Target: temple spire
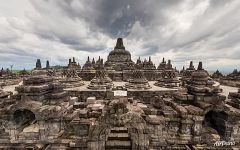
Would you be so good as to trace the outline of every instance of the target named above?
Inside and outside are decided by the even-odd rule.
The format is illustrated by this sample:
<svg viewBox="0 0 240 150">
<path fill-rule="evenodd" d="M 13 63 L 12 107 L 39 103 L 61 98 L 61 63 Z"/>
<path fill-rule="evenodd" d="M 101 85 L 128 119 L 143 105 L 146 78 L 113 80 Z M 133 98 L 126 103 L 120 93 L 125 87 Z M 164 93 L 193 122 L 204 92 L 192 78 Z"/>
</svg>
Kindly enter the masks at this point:
<svg viewBox="0 0 240 150">
<path fill-rule="evenodd" d="M 197 70 L 203 70 L 202 63 L 203 62 L 199 62 Z"/>
<path fill-rule="evenodd" d="M 115 48 L 116 49 L 125 49 L 125 48 L 123 44 L 123 39 L 122 38 L 118 38 L 117 41 Z"/>
<path fill-rule="evenodd" d="M 42 68 L 41 64 L 41 60 L 39 59 L 37 59 L 36 66 L 37 69 L 41 69 Z"/>
<path fill-rule="evenodd" d="M 194 68 L 193 65 L 193 61 L 190 61 L 189 69 L 190 68 Z"/>
<path fill-rule="evenodd" d="M 47 60 L 46 63 L 46 69 L 49 69 L 50 67 L 49 60 Z"/>
<path fill-rule="evenodd" d="M 171 65 L 171 60 L 168 60 L 168 65 Z"/>
<path fill-rule="evenodd" d="M 75 57 L 73 57 L 73 63 L 75 63 Z"/>
</svg>

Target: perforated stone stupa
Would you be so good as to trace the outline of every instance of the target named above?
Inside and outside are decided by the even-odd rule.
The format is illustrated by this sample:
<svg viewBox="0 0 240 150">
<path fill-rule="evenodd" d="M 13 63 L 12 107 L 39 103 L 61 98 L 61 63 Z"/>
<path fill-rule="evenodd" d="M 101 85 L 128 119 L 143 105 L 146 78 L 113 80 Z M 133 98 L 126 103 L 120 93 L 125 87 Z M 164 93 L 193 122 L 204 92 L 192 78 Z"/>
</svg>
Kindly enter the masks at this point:
<svg viewBox="0 0 240 150">
<path fill-rule="evenodd" d="M 102 90 L 111 89 L 113 87 L 113 83 L 111 79 L 108 76 L 105 69 L 104 70 L 103 61 L 101 58 L 101 61 L 97 68 L 95 75 L 95 77 L 93 78 L 88 86 L 89 89 L 98 90 Z"/>
<path fill-rule="evenodd" d="M 85 84 L 83 83 L 85 82 L 83 82 L 81 77 L 78 76 L 77 70 L 73 69 L 64 69 L 62 73 L 62 78 L 59 79 L 59 81 L 63 86 L 64 88 L 68 88 L 79 87 Z"/>
<path fill-rule="evenodd" d="M 165 87 L 178 87 L 180 83 L 179 78 L 178 80 L 178 75 L 175 69 L 172 68 L 171 62 L 170 59 L 164 68 L 161 69 L 163 69 L 162 71 L 161 78 L 160 76 L 158 80 L 157 78 L 157 82 L 155 84 L 156 86 Z"/>
<path fill-rule="evenodd" d="M 148 81 L 145 77 L 143 73 L 144 72 L 140 70 L 137 70 L 133 71 L 133 72 L 131 80 L 130 78 L 127 84 L 126 82 L 126 88 L 133 89 L 141 90 L 144 89 L 150 89 L 151 87 L 148 82 Z"/>
<path fill-rule="evenodd" d="M 193 67 L 193 63 L 191 60 L 189 66 L 187 69 L 182 71 L 182 79 L 181 80 L 183 81 L 183 85 L 187 84 L 185 83 L 188 82 L 190 80 L 191 76 L 192 73 L 196 70 L 194 66 Z"/>
</svg>

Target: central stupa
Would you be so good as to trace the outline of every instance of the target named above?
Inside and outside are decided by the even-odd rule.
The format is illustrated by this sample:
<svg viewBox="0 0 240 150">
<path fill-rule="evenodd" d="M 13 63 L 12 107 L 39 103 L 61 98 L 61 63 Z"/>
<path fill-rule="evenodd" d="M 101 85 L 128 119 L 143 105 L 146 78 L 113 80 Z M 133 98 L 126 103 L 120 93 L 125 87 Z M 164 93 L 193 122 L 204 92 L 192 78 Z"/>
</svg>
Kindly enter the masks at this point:
<svg viewBox="0 0 240 150">
<path fill-rule="evenodd" d="M 117 71 L 128 70 L 129 68 L 130 67 L 134 65 L 134 63 L 131 59 L 131 55 L 129 51 L 125 50 L 125 48 L 123 44 L 123 40 L 122 38 L 118 38 L 117 41 L 115 48 L 109 54 L 106 62 L 105 63 L 105 67 L 106 65 L 107 69 L 112 69 Z"/>
</svg>

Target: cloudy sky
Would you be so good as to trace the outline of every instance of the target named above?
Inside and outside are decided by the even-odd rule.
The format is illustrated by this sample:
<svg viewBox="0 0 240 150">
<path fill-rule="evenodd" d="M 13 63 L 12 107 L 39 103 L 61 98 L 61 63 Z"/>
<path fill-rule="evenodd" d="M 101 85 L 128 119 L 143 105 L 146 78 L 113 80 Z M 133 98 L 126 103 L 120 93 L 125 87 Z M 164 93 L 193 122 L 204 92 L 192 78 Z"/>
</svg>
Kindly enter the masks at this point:
<svg viewBox="0 0 240 150">
<path fill-rule="evenodd" d="M 73 57 L 82 64 L 86 61 L 88 55 L 96 58 L 100 55 L 106 60 L 107 55 L 115 45 L 116 37 L 123 37 L 126 49 L 130 51 L 134 62 L 140 55 L 143 59 L 150 56 L 157 66 L 163 57 L 172 60 L 174 66 L 181 68 L 188 65 L 191 59 L 196 63 L 202 61 L 205 68 L 212 70 L 231 71 L 235 68 L 240 69 L 240 0 L 203 0 L 199 1 L 193 0 L 6 0 L 0 0 L 0 67 L 8 67 L 13 64 L 14 69 L 33 68 L 37 58 L 41 58 L 43 62 L 49 59 L 51 65 L 66 65 L 68 58 Z"/>
</svg>

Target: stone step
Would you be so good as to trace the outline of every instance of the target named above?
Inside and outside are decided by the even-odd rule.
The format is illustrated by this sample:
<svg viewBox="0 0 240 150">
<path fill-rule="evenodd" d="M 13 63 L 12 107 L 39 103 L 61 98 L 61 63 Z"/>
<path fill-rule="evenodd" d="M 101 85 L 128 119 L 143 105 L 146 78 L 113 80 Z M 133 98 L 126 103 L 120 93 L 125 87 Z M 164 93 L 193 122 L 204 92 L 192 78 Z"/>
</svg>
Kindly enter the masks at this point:
<svg viewBox="0 0 240 150">
<path fill-rule="evenodd" d="M 111 129 L 111 133 L 128 133 L 128 129 L 124 127 L 115 127 Z"/>
<path fill-rule="evenodd" d="M 112 141 L 107 141 L 106 144 L 106 149 L 131 149 L 131 142 L 129 141 L 124 141 L 114 140 L 110 140 Z"/>
<path fill-rule="evenodd" d="M 131 148 L 105 148 L 108 150 L 131 150 Z"/>
<path fill-rule="evenodd" d="M 130 140 L 129 134 L 127 133 L 110 133 L 108 137 L 108 140 L 115 140 L 126 141 Z"/>
<path fill-rule="evenodd" d="M 105 148 L 108 150 L 131 150 L 133 148 Z"/>
</svg>

